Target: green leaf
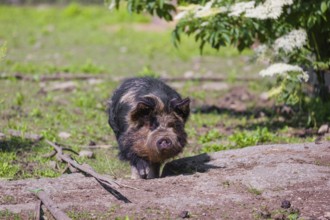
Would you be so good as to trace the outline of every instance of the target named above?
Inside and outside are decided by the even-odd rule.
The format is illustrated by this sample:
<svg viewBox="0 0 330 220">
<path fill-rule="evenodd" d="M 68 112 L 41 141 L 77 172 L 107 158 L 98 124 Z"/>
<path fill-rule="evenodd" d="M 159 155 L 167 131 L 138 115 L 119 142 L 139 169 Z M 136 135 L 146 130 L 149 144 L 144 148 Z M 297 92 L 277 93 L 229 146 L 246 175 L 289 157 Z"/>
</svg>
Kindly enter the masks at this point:
<svg viewBox="0 0 330 220">
<path fill-rule="evenodd" d="M 43 189 L 39 188 L 36 189 L 32 189 L 29 191 L 35 194 L 37 194 L 41 191 L 43 191 Z"/>
<path fill-rule="evenodd" d="M 322 13 L 325 13 L 327 10 L 327 4 L 324 2 L 322 2 L 321 5 L 321 9 Z"/>
</svg>

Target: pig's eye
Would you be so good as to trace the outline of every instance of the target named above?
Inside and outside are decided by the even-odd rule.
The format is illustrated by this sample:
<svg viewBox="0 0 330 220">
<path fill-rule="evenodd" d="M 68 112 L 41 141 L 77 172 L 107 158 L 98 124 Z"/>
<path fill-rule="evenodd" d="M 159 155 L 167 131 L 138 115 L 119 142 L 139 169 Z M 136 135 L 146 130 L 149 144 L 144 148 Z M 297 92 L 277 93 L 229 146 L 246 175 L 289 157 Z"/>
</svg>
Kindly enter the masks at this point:
<svg viewBox="0 0 330 220">
<path fill-rule="evenodd" d="M 150 130 L 152 130 L 152 131 L 156 129 L 157 129 L 158 125 L 159 127 L 159 122 L 156 120 L 152 120 L 150 124 Z"/>
</svg>

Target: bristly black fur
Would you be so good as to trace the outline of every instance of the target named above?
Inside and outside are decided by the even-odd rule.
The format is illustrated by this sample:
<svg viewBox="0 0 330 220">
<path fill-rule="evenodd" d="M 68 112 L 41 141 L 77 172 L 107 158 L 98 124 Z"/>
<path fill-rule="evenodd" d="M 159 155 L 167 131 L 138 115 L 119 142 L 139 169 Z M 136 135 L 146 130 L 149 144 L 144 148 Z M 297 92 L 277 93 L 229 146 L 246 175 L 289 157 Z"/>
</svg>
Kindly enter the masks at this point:
<svg viewBox="0 0 330 220">
<path fill-rule="evenodd" d="M 109 118 L 108 121 L 115 134 L 119 147 L 120 152 L 119 155 L 121 159 L 130 161 L 131 165 L 135 166 L 141 161 L 148 163 L 148 158 L 139 156 L 137 152 L 133 151 L 134 141 L 139 138 L 135 136 L 137 135 L 141 127 L 147 126 L 150 131 L 156 130 L 159 125 L 157 118 L 157 113 L 154 109 L 158 102 L 148 96 L 156 97 L 163 107 L 163 108 L 159 114 L 175 114 L 178 119 L 173 123 L 176 127 L 172 129 L 178 134 L 177 141 L 183 147 L 186 143 L 186 134 L 184 131 L 184 125 L 189 115 L 189 98 L 182 99 L 180 95 L 173 89 L 158 79 L 147 77 L 142 77 L 140 78 L 133 78 L 125 80 L 114 92 L 109 104 L 108 111 Z"/>
</svg>

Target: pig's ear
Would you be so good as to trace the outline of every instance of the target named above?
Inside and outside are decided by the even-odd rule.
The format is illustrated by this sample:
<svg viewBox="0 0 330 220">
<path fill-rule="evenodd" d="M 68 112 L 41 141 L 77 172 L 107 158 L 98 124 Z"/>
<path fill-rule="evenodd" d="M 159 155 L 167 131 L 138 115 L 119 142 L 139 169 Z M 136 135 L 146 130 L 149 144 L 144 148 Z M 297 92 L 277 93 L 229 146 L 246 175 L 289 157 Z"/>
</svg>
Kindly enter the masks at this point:
<svg viewBox="0 0 330 220">
<path fill-rule="evenodd" d="M 136 106 L 133 110 L 131 114 L 131 117 L 132 121 L 136 121 L 140 119 L 142 117 L 149 114 L 155 107 L 156 105 L 155 100 L 149 97 L 143 97 L 139 99 L 138 98 Z"/>
<path fill-rule="evenodd" d="M 188 118 L 190 111 L 190 99 L 188 98 L 184 98 L 186 99 L 173 99 L 170 101 L 170 105 L 173 110 L 180 116 L 182 117 L 185 122 Z"/>
</svg>

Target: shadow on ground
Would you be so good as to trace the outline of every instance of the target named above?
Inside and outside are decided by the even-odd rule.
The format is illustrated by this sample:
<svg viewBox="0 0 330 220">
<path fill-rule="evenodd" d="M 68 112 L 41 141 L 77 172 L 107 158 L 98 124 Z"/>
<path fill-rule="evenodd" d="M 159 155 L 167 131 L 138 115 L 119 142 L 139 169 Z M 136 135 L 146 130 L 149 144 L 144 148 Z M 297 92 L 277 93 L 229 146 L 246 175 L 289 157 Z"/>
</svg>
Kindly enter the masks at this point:
<svg viewBox="0 0 330 220">
<path fill-rule="evenodd" d="M 7 152 L 24 152 L 31 151 L 33 147 L 36 147 L 40 145 L 37 143 L 32 142 L 34 141 L 29 140 L 19 137 L 9 137 L 11 138 L 6 138 L 2 140 L 0 140 L 0 151 Z"/>
<path fill-rule="evenodd" d="M 291 107 L 284 105 L 269 107 L 258 107 L 250 109 L 238 110 L 226 107 L 222 107 L 215 105 L 204 105 L 193 108 L 192 113 L 213 114 L 226 114 L 239 117 L 240 116 L 252 117 L 256 119 L 265 117 L 269 118 L 265 121 L 253 122 L 243 126 L 238 124 L 237 128 L 248 130 L 254 130 L 260 127 L 265 127 L 269 130 L 275 132 L 289 126 L 290 127 L 298 129 L 303 129 L 305 132 L 299 132 L 293 136 L 303 137 L 312 136 L 316 134 L 312 129 L 306 128 L 307 124 L 306 125 L 307 119 L 296 109 L 292 109 Z M 325 123 L 321 121 L 320 124 Z M 281 120 L 278 119 L 281 118 Z"/>
<path fill-rule="evenodd" d="M 215 169 L 224 168 L 223 166 L 218 166 L 207 164 L 207 163 L 211 161 L 211 157 L 207 154 L 206 153 L 195 156 L 183 158 L 166 163 L 163 169 L 161 177 L 173 176 L 180 175 L 190 175 L 199 172 L 203 173 L 206 172 L 211 169 Z"/>
</svg>

